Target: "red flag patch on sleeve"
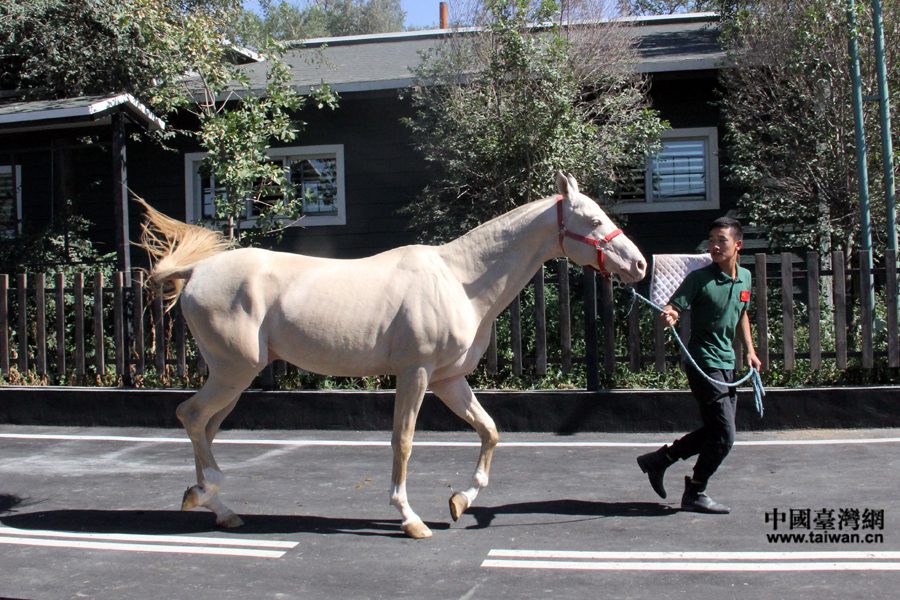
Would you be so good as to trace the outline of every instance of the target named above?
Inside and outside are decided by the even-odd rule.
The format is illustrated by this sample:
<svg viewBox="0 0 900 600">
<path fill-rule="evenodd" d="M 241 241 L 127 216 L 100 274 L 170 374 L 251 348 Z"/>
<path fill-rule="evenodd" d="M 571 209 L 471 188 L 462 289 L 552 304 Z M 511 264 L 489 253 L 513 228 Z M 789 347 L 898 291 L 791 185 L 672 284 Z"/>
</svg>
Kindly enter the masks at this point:
<svg viewBox="0 0 900 600">
<path fill-rule="evenodd" d="M 750 299 L 750 291 L 748 290 L 742 290 L 740 293 L 740 301 L 743 302 L 748 302 Z"/>
</svg>

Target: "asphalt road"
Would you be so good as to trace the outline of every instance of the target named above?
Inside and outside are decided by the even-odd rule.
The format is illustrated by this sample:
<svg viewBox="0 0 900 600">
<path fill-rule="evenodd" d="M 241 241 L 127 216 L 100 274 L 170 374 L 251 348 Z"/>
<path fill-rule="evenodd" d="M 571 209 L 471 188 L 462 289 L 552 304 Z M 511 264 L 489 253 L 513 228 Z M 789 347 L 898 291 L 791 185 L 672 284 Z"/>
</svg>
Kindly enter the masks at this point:
<svg viewBox="0 0 900 600">
<path fill-rule="evenodd" d="M 388 505 L 390 463 L 389 432 L 226 431 L 214 447 L 227 478 L 221 495 L 247 522 L 241 530 L 219 531 L 208 512 L 179 512 L 181 494 L 193 477 L 193 456 L 182 432 L 173 430 L 69 428 L 0 426 L 0 597 L 24 599 L 91 598 L 99 599 L 370 598 L 468 599 L 473 598 L 894 598 L 900 577 L 900 502 L 897 498 L 900 430 L 819 430 L 738 434 L 738 443 L 710 487 L 710 495 L 734 509 L 730 516 L 699 515 L 677 511 L 688 463 L 674 465 L 667 478 L 668 500 L 656 498 L 633 458 L 670 438 L 660 434 L 505 434 L 496 453 L 491 484 L 458 523 L 451 522 L 447 504 L 451 489 L 467 485 L 477 453 L 474 433 L 418 433 L 408 486 L 412 505 L 434 531 L 433 539 L 413 541 L 400 534 L 398 513 Z"/>
</svg>

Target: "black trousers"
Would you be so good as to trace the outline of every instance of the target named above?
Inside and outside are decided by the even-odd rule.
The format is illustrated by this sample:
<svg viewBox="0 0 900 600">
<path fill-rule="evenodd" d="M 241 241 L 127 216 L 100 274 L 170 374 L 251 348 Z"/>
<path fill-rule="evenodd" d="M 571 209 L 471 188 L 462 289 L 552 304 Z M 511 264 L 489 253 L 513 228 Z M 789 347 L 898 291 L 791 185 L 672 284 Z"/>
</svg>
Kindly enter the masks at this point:
<svg viewBox="0 0 900 600">
<path fill-rule="evenodd" d="M 707 380 L 692 366 L 688 366 L 687 375 L 691 390 L 698 403 L 703 424 L 699 429 L 687 434 L 673 443 L 669 450 L 670 457 L 685 460 L 698 454 L 692 477 L 697 482 L 706 483 L 716 471 L 730 451 L 734 443 L 735 435 L 736 388 L 712 383 Z M 704 369 L 707 375 L 716 380 L 731 383 L 734 379 L 734 370 Z"/>
</svg>

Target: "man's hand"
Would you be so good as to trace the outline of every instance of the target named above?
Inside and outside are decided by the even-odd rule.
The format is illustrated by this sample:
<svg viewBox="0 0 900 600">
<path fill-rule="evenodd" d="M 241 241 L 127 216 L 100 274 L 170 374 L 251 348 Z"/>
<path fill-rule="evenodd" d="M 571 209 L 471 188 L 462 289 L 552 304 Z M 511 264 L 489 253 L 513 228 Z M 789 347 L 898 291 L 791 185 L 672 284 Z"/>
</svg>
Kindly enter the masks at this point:
<svg viewBox="0 0 900 600">
<path fill-rule="evenodd" d="M 660 319 L 669 327 L 674 326 L 677 322 L 680 316 L 677 310 L 676 310 L 670 305 L 666 305 L 663 309 L 660 315 Z"/>
<path fill-rule="evenodd" d="M 762 364 L 755 351 L 751 351 L 746 354 L 746 360 L 750 367 L 755 369 L 761 372 Z"/>
</svg>

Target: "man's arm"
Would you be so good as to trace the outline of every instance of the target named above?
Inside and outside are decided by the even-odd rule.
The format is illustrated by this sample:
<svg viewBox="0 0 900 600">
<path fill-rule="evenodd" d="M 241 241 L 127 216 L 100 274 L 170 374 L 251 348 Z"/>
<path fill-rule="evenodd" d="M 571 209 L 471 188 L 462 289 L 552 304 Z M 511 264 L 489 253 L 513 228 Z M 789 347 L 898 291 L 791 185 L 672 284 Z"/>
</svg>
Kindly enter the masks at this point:
<svg viewBox="0 0 900 600">
<path fill-rule="evenodd" d="M 743 311 L 739 320 L 738 326 L 739 336 L 745 350 L 746 360 L 751 367 L 760 370 L 761 368 L 761 362 L 756 353 L 754 348 L 749 318 L 747 312 Z"/>
</svg>

